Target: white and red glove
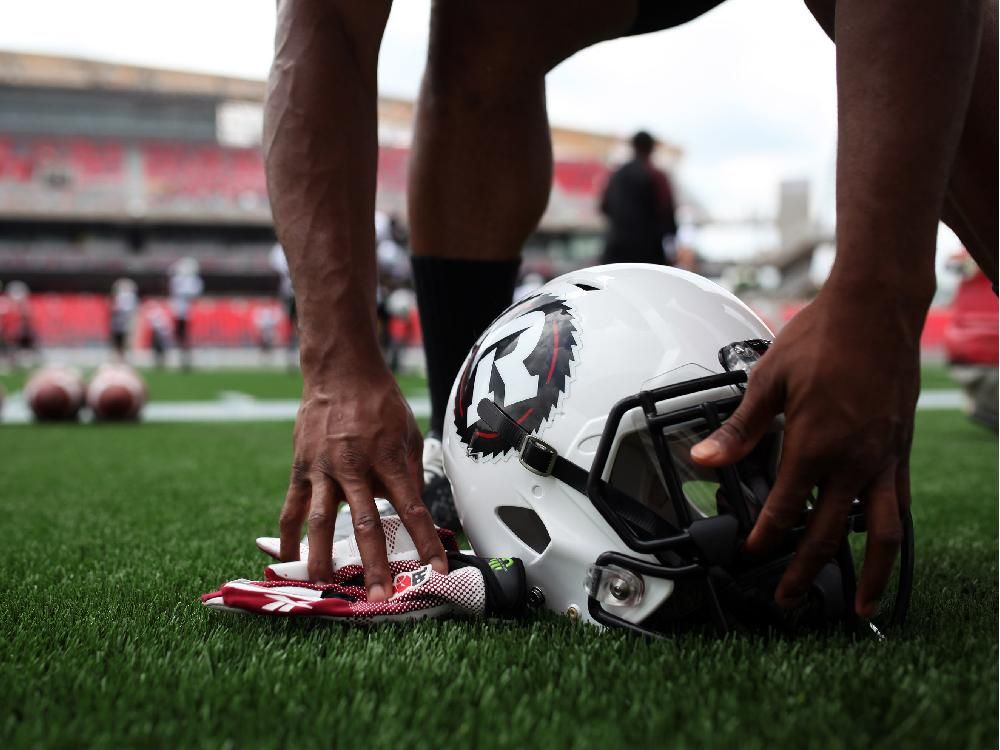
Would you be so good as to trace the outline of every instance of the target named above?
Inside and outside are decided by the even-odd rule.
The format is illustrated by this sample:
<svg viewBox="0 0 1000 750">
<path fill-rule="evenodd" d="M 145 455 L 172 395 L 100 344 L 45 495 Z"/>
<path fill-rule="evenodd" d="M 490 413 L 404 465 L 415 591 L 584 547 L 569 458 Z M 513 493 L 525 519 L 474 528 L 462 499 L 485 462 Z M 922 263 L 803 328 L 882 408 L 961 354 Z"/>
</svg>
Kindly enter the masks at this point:
<svg viewBox="0 0 1000 750">
<path fill-rule="evenodd" d="M 527 590 L 523 563 L 515 558 L 482 558 L 459 553 L 453 532 L 442 529 L 437 530 L 448 553 L 449 574 L 440 574 L 419 561 L 416 550 L 399 517 L 381 518 L 386 540 L 390 571 L 393 576 L 394 593 L 387 601 L 369 603 L 364 585 L 364 572 L 355 539 L 351 536 L 333 545 L 334 582 L 317 585 L 308 581 L 304 558 L 308 557 L 308 544 L 303 540 L 300 561 L 274 564 L 264 568 L 264 581 L 234 580 L 201 597 L 203 604 L 211 609 L 280 616 L 316 617 L 355 622 L 394 621 L 447 616 L 484 616 L 517 617 L 526 610 Z M 258 538 L 257 547 L 277 559 L 278 539 Z"/>
</svg>

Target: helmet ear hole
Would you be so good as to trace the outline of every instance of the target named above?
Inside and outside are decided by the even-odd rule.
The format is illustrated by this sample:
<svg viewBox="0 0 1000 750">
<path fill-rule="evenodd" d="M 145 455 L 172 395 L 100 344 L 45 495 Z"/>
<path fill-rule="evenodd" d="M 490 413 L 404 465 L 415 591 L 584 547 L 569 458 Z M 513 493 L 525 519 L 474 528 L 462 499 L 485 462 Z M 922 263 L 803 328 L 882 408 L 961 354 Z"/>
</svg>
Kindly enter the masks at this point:
<svg viewBox="0 0 1000 750">
<path fill-rule="evenodd" d="M 501 506 L 496 508 L 496 514 L 499 519 L 521 543 L 540 555 L 548 547 L 551 538 L 543 522 L 536 512 L 532 509 L 518 506 Z"/>
</svg>

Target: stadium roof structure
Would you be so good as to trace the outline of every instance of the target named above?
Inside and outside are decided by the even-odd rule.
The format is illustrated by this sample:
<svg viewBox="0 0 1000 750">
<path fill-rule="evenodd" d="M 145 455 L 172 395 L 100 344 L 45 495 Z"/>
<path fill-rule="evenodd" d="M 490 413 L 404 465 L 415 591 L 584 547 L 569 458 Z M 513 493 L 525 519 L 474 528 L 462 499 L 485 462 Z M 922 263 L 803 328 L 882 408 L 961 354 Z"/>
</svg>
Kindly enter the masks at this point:
<svg viewBox="0 0 1000 750">
<path fill-rule="evenodd" d="M 266 85 L 263 81 L 168 69 L 162 69 L 88 59 L 16 52 L 0 51 L 0 85 L 16 87 L 29 87 L 152 93 L 263 101 Z"/>
<path fill-rule="evenodd" d="M 7 105 L 0 113 L 0 218 L 59 220 L 146 221 L 175 223 L 267 226 L 271 222 L 259 146 L 265 81 L 69 57 L 0 51 L 0 89 Z M 628 158 L 628 140 L 615 135 L 557 126 L 551 128 L 555 164 L 552 194 L 540 228 L 554 232 L 599 231 L 604 225 L 596 204 L 611 166 Z M 414 102 L 402 98 L 380 97 L 378 104 L 380 148 L 377 206 L 384 212 L 405 216 L 408 155 L 413 130 Z M 669 169 L 681 158 L 681 148 L 662 141 L 656 159 Z"/>
<path fill-rule="evenodd" d="M 157 68 L 91 59 L 18 52 L 0 51 L 0 86 L 111 91 L 177 95 L 263 103 L 266 92 L 266 82 L 262 80 L 225 76 L 199 72 Z M 618 135 L 555 125 L 551 128 L 556 157 L 610 159 L 620 155 L 625 141 Z M 379 120 L 412 121 L 414 103 L 404 98 L 379 96 Z M 677 144 L 660 140 L 657 157 L 670 165 L 681 159 L 683 151 Z"/>
</svg>

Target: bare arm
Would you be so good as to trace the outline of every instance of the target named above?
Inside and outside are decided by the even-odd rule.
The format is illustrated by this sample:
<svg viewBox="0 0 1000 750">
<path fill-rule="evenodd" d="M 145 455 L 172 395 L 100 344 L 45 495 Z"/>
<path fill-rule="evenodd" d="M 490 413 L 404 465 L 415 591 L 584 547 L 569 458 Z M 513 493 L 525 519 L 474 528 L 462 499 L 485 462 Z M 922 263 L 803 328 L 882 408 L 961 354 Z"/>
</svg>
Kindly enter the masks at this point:
<svg viewBox="0 0 1000 750">
<path fill-rule="evenodd" d="M 830 283 L 841 293 L 875 289 L 895 293 L 902 304 L 910 304 L 921 325 L 934 288 L 934 261 L 936 230 L 965 121 L 975 75 L 985 4 L 979 0 L 931 0 L 870 3 L 859 0 L 838 0 L 836 22 L 839 117 L 837 219 L 838 252 Z"/>
<path fill-rule="evenodd" d="M 839 103 L 837 257 L 831 277 L 815 302 L 789 323 L 753 373 L 744 403 L 724 427 L 693 450 L 694 459 L 706 464 L 725 464 L 746 454 L 777 412 L 786 414 L 785 447 L 776 484 L 746 545 L 749 553 L 768 549 L 796 522 L 813 487 L 819 487 L 819 501 L 808 530 L 777 592 L 778 602 L 791 603 L 804 594 L 821 566 L 833 556 L 845 529 L 847 508 L 854 496 L 865 502 L 869 534 L 855 606 L 860 615 L 870 615 L 887 583 L 901 540 L 901 516 L 910 504 L 908 463 L 919 384 L 919 336 L 935 285 L 934 266 L 936 228 L 965 121 L 976 68 L 985 3 L 975 0 L 838 0 L 834 19 L 825 18 L 836 40 Z"/>
<path fill-rule="evenodd" d="M 424 559 L 446 572 L 445 554 L 419 495 L 421 438 L 409 408 L 382 359 L 376 338 L 376 273 L 373 224 L 377 157 L 377 57 L 390 3 L 373 0 L 283 0 L 279 2 L 275 53 L 265 110 L 264 146 L 269 190 L 276 230 L 287 256 L 298 309 L 304 389 L 295 431 L 295 453 L 290 485 L 281 517 L 282 559 L 296 560 L 302 524 L 308 514 L 310 550 L 308 569 L 312 580 L 331 579 L 331 547 L 337 505 L 348 502 L 366 571 L 366 583 L 371 599 L 385 599 L 391 592 L 386 553 L 374 495 L 385 495 L 395 505 Z"/>
<path fill-rule="evenodd" d="M 376 352 L 374 303 L 376 283 L 373 225 L 377 155 L 376 68 L 381 35 L 388 15 L 388 3 L 374 1 L 362 3 L 285 0 L 279 3 L 275 56 L 269 81 L 265 113 L 264 142 L 269 194 L 278 235 L 289 262 L 301 324 L 303 366 L 310 371 L 330 360 L 344 361 L 348 352 L 361 361 L 373 360 Z M 350 320 L 350 327 L 325 325 L 332 315 Z"/>
</svg>

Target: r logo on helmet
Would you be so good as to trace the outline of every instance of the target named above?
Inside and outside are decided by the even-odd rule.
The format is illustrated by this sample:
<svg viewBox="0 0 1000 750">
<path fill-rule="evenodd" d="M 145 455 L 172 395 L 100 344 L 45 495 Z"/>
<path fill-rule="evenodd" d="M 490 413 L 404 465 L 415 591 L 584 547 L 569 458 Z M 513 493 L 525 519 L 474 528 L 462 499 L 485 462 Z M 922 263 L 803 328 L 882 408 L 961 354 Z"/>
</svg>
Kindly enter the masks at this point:
<svg viewBox="0 0 1000 750">
<path fill-rule="evenodd" d="M 512 307 L 493 323 L 474 348 L 461 375 L 454 406 L 454 420 L 457 434 L 473 456 L 489 457 L 503 454 L 509 447 L 479 418 L 478 405 L 485 397 L 500 406 L 528 432 L 534 434 L 548 418 L 566 389 L 574 356 L 577 330 L 572 310 L 566 302 L 551 294 L 544 293 L 526 299 Z"/>
</svg>

